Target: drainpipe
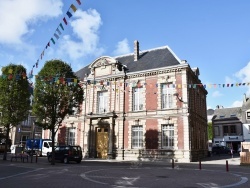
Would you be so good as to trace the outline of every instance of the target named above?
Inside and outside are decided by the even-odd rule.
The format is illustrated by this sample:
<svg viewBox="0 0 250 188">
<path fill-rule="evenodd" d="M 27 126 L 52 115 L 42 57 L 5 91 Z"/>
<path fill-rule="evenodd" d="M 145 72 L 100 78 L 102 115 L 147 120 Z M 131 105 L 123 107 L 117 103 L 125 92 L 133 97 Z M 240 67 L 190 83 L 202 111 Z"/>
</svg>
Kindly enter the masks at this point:
<svg viewBox="0 0 250 188">
<path fill-rule="evenodd" d="M 124 161 L 124 157 L 125 147 L 124 149 L 125 145 L 124 143 L 125 141 L 125 119 L 126 121 L 125 114 L 126 114 L 125 111 L 125 105 L 126 99 L 125 101 L 126 93 L 125 95 L 126 91 L 125 93 L 126 85 L 126 80 L 127 74 L 126 74 L 128 70 L 126 65 L 121 65 L 123 66 L 124 76 L 123 92 L 123 144 L 122 149 L 123 147 L 122 156 L 122 157 Z"/>
<path fill-rule="evenodd" d="M 86 78 L 86 80 L 85 85 L 83 82 L 83 91 L 84 89 L 84 84 L 86 89 L 85 95 L 85 99 L 83 100 L 85 100 L 85 104 L 84 108 L 85 110 L 84 117 L 84 121 L 83 136 L 83 150 L 84 148 L 85 142 L 85 138 L 86 134 L 85 133 L 86 119 L 86 113 L 87 115 L 86 110 L 87 106 L 86 108 L 87 103 L 86 105 L 87 101 L 87 94 L 88 96 L 87 87 L 87 83 L 88 85 L 87 80 L 87 74 L 85 78 Z M 87 152 L 89 153 L 89 151 Z M 87 155 L 89 156 L 89 154 Z M 86 156 L 86 153 L 85 154 Z"/>
</svg>

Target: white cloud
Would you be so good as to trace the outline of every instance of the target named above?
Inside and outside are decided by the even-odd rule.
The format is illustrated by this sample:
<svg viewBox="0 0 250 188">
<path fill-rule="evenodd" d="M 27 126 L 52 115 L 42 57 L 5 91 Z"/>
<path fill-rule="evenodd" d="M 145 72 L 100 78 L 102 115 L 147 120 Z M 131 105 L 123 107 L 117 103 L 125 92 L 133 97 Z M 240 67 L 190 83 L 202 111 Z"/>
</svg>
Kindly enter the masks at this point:
<svg viewBox="0 0 250 188">
<path fill-rule="evenodd" d="M 207 110 L 210 109 L 214 109 L 210 106 L 207 106 Z"/>
<path fill-rule="evenodd" d="M 241 107 L 243 102 L 241 101 L 234 101 L 232 105 L 230 106 L 233 107 Z"/>
<path fill-rule="evenodd" d="M 224 95 L 222 93 L 218 91 L 214 91 L 212 94 L 212 97 L 216 98 Z"/>
<path fill-rule="evenodd" d="M 57 16 L 62 14 L 62 0 L 10 0 L 6 1 L 0 1 L 0 5 L 1 9 L 0 14 L 0 21 L 1 25 L 0 34 L 0 43 L 9 44 L 13 44 L 22 43 L 22 37 L 26 34 L 34 31 L 28 26 L 33 23 L 34 23 L 38 20 L 44 19 Z"/>
<path fill-rule="evenodd" d="M 94 9 L 90 9 L 86 11 L 81 11 L 83 10 L 78 9 L 74 16 L 75 19 L 69 24 L 72 26 L 74 37 L 78 38 L 75 40 L 70 36 L 68 35 L 64 36 L 64 37 L 58 50 L 59 55 L 63 55 L 67 54 L 70 58 L 74 60 L 78 59 L 87 55 L 95 55 L 96 57 L 101 55 L 104 51 L 104 49 L 100 47 L 98 47 L 99 39 L 98 33 L 99 29 L 102 24 L 102 21 L 99 13 Z M 75 41 L 78 40 L 79 42 Z"/>
<path fill-rule="evenodd" d="M 126 54 L 130 53 L 130 49 L 128 44 L 128 40 L 126 38 L 121 41 L 119 41 L 117 45 L 115 50 L 113 52 L 114 56 L 123 55 L 121 54 Z"/>
<path fill-rule="evenodd" d="M 248 64 L 239 71 L 235 73 L 235 76 L 243 82 L 249 82 L 250 80 L 250 61 Z"/>
</svg>

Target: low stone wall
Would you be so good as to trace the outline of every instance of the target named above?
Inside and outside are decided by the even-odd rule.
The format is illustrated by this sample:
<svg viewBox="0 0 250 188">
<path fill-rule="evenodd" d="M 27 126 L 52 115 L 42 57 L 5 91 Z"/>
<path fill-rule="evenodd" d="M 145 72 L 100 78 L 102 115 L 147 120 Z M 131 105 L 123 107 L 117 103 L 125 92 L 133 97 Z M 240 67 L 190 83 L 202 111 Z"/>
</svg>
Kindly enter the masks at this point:
<svg viewBox="0 0 250 188">
<path fill-rule="evenodd" d="M 159 149 L 130 149 L 124 151 L 124 160 L 133 160 L 152 161 L 164 161 L 171 162 L 173 158 L 176 162 L 190 162 L 189 159 L 189 151 L 178 151 Z M 122 150 L 117 150 L 115 159 L 120 160 L 122 160 L 123 159 L 123 155 Z"/>
</svg>

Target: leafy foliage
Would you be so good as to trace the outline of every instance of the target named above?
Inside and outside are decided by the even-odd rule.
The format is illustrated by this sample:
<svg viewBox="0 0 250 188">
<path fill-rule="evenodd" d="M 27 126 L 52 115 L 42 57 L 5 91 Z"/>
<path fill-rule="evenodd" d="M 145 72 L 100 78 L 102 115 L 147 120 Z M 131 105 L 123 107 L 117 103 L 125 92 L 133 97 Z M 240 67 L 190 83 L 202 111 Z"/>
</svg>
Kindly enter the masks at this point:
<svg viewBox="0 0 250 188">
<path fill-rule="evenodd" d="M 81 87 L 77 83 L 73 83 L 72 79 L 77 78 L 73 72 L 70 66 L 64 62 L 60 60 L 52 60 L 46 62 L 43 68 L 39 73 L 36 82 L 34 92 L 34 100 L 33 111 L 37 117 L 37 125 L 39 125 L 46 129 L 52 130 L 53 129 L 57 131 L 60 125 L 67 114 L 72 112 L 72 108 L 78 108 L 82 102 L 83 96 L 83 91 Z M 59 83 L 62 77 L 66 82 L 65 78 L 70 78 L 72 82 L 64 83 Z"/>
<path fill-rule="evenodd" d="M 15 126 L 19 123 L 23 121 L 28 118 L 29 113 L 30 108 L 31 110 L 30 103 L 30 98 L 31 94 L 29 90 L 30 85 L 27 79 L 23 79 L 22 74 L 26 74 L 26 69 L 21 65 L 16 65 L 10 64 L 3 69 L 3 74 L 6 75 L 11 75 L 7 72 L 10 70 L 13 70 L 13 74 L 12 72 L 13 77 L 12 79 L 1 77 L 0 78 L 0 105 L 2 114 L 1 123 L 4 125 L 10 125 Z"/>
<path fill-rule="evenodd" d="M 54 152 L 54 138 L 56 133 L 61 125 L 62 122 L 66 115 L 72 113 L 72 109 L 76 109 L 79 111 L 83 98 L 83 91 L 79 84 L 73 81 L 78 78 L 73 72 L 70 66 L 66 63 L 60 60 L 51 60 L 46 62 L 44 66 L 38 74 L 38 79 L 36 79 L 35 87 L 34 92 L 34 98 L 33 111 L 37 118 L 36 123 L 37 125 L 42 127 L 51 131 L 52 135 L 52 152 Z M 52 158 L 52 164 L 54 161 Z M 69 79 L 70 77 L 70 83 L 68 79 Z M 52 156 L 53 159 L 53 153 Z"/>
<path fill-rule="evenodd" d="M 213 133 L 212 122 L 209 122 L 208 125 L 208 140 L 212 140 L 213 138 Z"/>
<path fill-rule="evenodd" d="M 2 71 L 3 75 L 7 75 L 7 77 L 1 76 L 0 79 L 0 111 L 2 115 L 0 118 L 0 122 L 3 127 L 5 127 L 6 131 L 6 140 L 10 139 L 8 138 L 9 132 L 12 127 L 17 125 L 21 122 L 27 119 L 27 118 L 29 114 L 29 110 L 31 109 L 30 104 L 30 99 L 31 95 L 30 90 L 30 84 L 26 78 L 26 70 L 22 65 L 18 65 L 10 64 L 9 65 L 3 68 Z M 8 72 L 12 69 L 12 73 Z M 4 156 L 4 161 L 6 157 L 7 156 Z"/>
</svg>

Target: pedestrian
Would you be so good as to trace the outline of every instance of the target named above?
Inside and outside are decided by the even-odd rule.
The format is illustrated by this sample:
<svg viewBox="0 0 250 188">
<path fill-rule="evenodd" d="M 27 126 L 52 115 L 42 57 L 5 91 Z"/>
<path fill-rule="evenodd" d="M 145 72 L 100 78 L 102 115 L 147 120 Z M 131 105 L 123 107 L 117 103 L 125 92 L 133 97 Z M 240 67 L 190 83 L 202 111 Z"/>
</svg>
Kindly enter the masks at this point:
<svg viewBox="0 0 250 188">
<path fill-rule="evenodd" d="M 233 148 L 231 146 L 231 155 L 233 159 Z"/>
</svg>

